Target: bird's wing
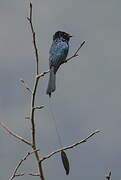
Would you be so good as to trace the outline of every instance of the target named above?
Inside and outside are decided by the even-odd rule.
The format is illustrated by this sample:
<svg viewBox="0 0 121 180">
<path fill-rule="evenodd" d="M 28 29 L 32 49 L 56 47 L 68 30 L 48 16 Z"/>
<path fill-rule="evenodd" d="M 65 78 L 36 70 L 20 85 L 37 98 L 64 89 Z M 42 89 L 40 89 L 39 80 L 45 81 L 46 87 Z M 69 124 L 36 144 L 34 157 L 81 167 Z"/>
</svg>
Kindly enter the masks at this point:
<svg viewBox="0 0 121 180">
<path fill-rule="evenodd" d="M 66 58 L 68 53 L 69 47 L 69 46 L 66 42 L 60 41 L 58 42 L 53 42 L 51 48 L 50 47 L 49 57 L 50 67 L 53 66 L 55 67 L 55 72 L 56 72 L 63 61 L 65 61 Z"/>
</svg>

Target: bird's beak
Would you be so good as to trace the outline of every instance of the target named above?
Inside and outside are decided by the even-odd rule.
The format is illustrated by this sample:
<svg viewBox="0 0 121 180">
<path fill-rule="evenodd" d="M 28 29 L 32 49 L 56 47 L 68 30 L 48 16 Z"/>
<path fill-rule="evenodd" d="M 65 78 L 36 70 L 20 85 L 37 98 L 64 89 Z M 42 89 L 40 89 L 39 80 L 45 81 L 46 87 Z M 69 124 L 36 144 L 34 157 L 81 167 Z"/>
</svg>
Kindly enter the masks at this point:
<svg viewBox="0 0 121 180">
<path fill-rule="evenodd" d="M 69 35 L 69 38 L 74 37 L 71 35 Z"/>
</svg>

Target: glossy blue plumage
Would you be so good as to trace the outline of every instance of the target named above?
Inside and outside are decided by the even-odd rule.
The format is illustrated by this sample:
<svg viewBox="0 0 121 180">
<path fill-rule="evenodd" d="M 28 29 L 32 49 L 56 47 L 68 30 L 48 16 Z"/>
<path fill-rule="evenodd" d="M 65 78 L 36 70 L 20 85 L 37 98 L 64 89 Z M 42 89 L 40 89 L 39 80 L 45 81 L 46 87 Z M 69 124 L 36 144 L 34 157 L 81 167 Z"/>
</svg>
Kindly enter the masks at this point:
<svg viewBox="0 0 121 180">
<path fill-rule="evenodd" d="M 54 66 L 55 73 L 56 73 L 59 67 L 66 58 L 68 53 L 69 47 L 68 42 L 64 41 L 60 39 L 55 39 L 57 40 L 54 40 L 50 49 L 49 56 L 49 61 L 50 67 L 53 66 Z"/>
<path fill-rule="evenodd" d="M 50 71 L 50 75 L 47 91 L 47 95 L 48 93 L 50 97 L 51 95 L 51 93 L 55 91 L 56 87 L 55 83 L 56 79 L 56 73 L 61 64 L 65 61 L 68 53 L 69 47 L 69 43 L 68 43 L 71 36 L 68 34 L 64 32 L 58 31 L 58 33 L 57 31 L 53 37 L 53 42 L 50 49 L 49 54 L 49 61 Z"/>
</svg>

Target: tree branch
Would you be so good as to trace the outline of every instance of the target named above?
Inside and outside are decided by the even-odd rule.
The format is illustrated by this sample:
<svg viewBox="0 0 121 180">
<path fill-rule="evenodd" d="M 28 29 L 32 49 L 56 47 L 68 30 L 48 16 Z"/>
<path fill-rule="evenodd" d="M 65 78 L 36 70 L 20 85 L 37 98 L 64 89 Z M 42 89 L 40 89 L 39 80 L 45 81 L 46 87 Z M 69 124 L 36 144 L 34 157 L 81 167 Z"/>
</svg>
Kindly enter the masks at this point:
<svg viewBox="0 0 121 180">
<path fill-rule="evenodd" d="M 50 72 L 50 70 L 43 72 L 37 75 L 36 77 L 39 78 L 43 76 L 44 76 Z"/>
<path fill-rule="evenodd" d="M 83 143 L 87 142 L 88 138 L 89 139 L 96 134 L 100 132 L 99 130 L 95 130 L 94 132 L 89 135 L 89 136 L 82 140 L 71 145 L 64 147 L 53 152 L 49 154 L 42 158 L 41 158 L 40 162 L 41 162 L 49 158 L 57 153 L 58 153 L 65 150 L 71 149 Z"/>
<path fill-rule="evenodd" d="M 35 52 L 36 66 L 36 73 L 38 76 L 39 72 L 39 60 L 38 51 L 36 43 L 36 36 L 33 25 L 32 20 L 32 3 L 30 3 L 30 13 L 29 17 L 27 17 L 28 20 L 30 24 L 32 35 L 34 48 Z"/>
<path fill-rule="evenodd" d="M 41 106 L 35 106 L 34 109 L 42 109 L 46 106 L 43 105 Z"/>
<path fill-rule="evenodd" d="M 1 122 L 0 121 L 0 126 L 11 135 L 23 142 L 31 146 L 32 146 L 32 143 L 27 140 L 24 138 L 18 135 L 12 131 L 5 125 Z"/>
<path fill-rule="evenodd" d="M 34 176 L 40 176 L 40 174 L 36 174 L 30 173 L 27 175 Z"/>
<path fill-rule="evenodd" d="M 78 48 L 73 55 L 65 60 L 62 64 L 66 63 L 71 60 L 73 59 L 71 58 L 74 58 L 78 56 L 79 56 L 78 53 L 82 47 L 85 43 L 85 41 L 83 41 Z"/>
<path fill-rule="evenodd" d="M 30 16 L 27 18 L 30 24 L 33 40 L 33 44 L 35 51 L 36 67 L 36 78 L 35 76 L 33 91 L 31 99 L 31 112 L 30 117 L 32 128 L 32 146 L 33 150 L 36 150 L 37 149 L 36 146 L 35 128 L 35 108 L 36 110 L 35 105 L 36 95 L 39 79 L 37 76 L 38 76 L 39 72 L 39 62 L 38 51 L 36 43 L 36 39 L 35 37 L 36 37 L 33 25 L 32 18 L 32 3 L 30 3 Z M 35 153 L 35 156 L 38 164 L 38 168 L 40 176 L 40 178 L 41 180 L 45 180 L 42 167 L 42 163 L 39 163 L 40 159 L 39 153 L 37 151 L 33 152 Z"/>
<path fill-rule="evenodd" d="M 24 176 L 26 174 L 24 173 L 18 173 L 20 174 L 16 174 L 13 179 L 16 177 Z"/>
<path fill-rule="evenodd" d="M 13 174 L 10 178 L 9 180 L 13 180 L 16 176 L 21 176 L 26 175 L 24 173 L 18 174 L 16 174 L 19 168 L 24 161 L 32 154 L 40 150 L 33 150 L 35 151 L 28 152 L 19 162 L 14 170 Z"/>
</svg>

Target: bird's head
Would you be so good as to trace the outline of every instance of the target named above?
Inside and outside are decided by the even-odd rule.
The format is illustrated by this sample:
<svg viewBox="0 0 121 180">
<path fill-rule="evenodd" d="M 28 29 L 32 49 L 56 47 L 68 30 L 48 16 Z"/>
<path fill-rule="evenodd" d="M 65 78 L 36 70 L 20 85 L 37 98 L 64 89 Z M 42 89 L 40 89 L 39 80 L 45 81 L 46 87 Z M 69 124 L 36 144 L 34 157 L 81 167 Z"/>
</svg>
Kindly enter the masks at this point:
<svg viewBox="0 0 121 180">
<path fill-rule="evenodd" d="M 72 36 L 69 34 L 65 32 L 59 31 L 57 31 L 53 36 L 53 40 L 57 39 L 61 39 L 64 40 L 69 41 Z"/>
</svg>

